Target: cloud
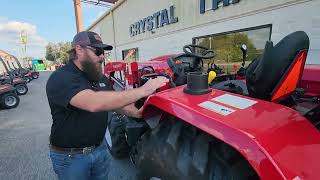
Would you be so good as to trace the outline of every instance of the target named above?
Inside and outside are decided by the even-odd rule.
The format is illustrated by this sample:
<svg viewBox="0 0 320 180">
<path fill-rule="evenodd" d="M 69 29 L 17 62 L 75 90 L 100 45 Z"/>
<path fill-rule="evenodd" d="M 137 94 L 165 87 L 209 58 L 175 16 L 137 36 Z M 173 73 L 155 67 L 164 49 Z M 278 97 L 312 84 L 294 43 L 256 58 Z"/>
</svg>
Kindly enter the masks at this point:
<svg viewBox="0 0 320 180">
<path fill-rule="evenodd" d="M 27 55 L 30 56 L 39 57 L 43 57 L 45 52 L 45 47 L 48 43 L 47 40 L 40 36 L 37 31 L 37 27 L 34 25 L 26 22 L 22 22 L 11 20 L 11 21 L 7 19 L 4 17 L 0 17 L 0 49 L 2 49 L 17 56 L 21 55 L 22 53 L 21 33 L 22 31 L 26 32 L 27 36 Z"/>
<path fill-rule="evenodd" d="M 26 23 L 15 21 L 11 21 L 1 24 L 0 25 L 0 31 L 4 32 L 8 32 L 19 33 L 23 30 L 24 30 L 31 34 L 35 34 L 36 32 L 36 28 L 35 26 L 28 23 Z"/>
</svg>

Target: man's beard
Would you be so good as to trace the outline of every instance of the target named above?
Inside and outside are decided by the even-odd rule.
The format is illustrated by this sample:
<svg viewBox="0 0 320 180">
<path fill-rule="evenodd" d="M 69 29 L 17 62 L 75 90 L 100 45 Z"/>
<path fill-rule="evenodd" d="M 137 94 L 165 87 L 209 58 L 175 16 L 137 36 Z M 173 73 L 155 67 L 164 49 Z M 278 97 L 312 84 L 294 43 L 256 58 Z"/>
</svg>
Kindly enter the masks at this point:
<svg viewBox="0 0 320 180">
<path fill-rule="evenodd" d="M 87 76 L 90 81 L 99 82 L 103 74 L 102 75 L 102 71 L 101 64 L 100 63 L 96 63 L 96 64 L 92 62 L 92 61 L 88 59 L 90 58 L 86 58 L 85 60 L 81 62 L 81 66 L 82 64 L 83 71 Z"/>
</svg>

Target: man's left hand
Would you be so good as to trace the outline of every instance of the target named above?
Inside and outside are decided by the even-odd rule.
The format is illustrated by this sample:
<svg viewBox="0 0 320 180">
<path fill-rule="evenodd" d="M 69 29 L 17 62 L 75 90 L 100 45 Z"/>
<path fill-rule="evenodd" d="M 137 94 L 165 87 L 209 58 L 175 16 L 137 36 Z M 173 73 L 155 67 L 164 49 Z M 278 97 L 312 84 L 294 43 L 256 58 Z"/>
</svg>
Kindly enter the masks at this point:
<svg viewBox="0 0 320 180">
<path fill-rule="evenodd" d="M 136 108 L 134 104 L 134 103 L 131 104 L 126 106 L 116 111 L 118 112 L 118 113 L 126 115 L 130 117 L 138 118 L 142 118 L 143 107 L 142 107 L 139 109 Z"/>
</svg>

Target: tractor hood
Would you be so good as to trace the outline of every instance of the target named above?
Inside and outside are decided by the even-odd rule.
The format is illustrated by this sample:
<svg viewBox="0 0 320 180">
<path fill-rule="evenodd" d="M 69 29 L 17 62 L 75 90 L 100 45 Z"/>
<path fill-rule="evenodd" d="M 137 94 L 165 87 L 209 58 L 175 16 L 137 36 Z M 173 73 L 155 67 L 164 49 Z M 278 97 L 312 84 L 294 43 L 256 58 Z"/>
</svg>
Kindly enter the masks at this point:
<svg viewBox="0 0 320 180">
<path fill-rule="evenodd" d="M 152 113 L 164 111 L 183 120 L 232 146 L 236 149 L 246 158 L 262 179 L 289 179 L 291 180 L 318 179 L 320 168 L 319 164 L 320 160 L 320 133 L 308 120 L 297 112 L 287 107 L 277 104 L 235 94 L 213 89 L 210 93 L 202 95 L 190 95 L 183 92 L 184 85 L 176 88 L 166 90 L 155 94 L 149 97 L 145 104 L 144 116 Z"/>
</svg>

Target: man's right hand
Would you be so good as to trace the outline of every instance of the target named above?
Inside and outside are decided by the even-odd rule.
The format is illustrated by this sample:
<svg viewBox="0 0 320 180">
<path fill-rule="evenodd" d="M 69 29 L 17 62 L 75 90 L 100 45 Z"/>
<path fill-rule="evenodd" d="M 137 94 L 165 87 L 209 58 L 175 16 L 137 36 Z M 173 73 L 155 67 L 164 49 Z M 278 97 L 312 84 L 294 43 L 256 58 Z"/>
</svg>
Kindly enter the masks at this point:
<svg viewBox="0 0 320 180">
<path fill-rule="evenodd" d="M 170 81 L 167 78 L 159 77 L 154 79 L 150 79 L 140 88 L 144 91 L 143 92 L 144 97 L 148 96 L 155 92 L 158 88 L 163 87 L 168 82 Z"/>
</svg>

